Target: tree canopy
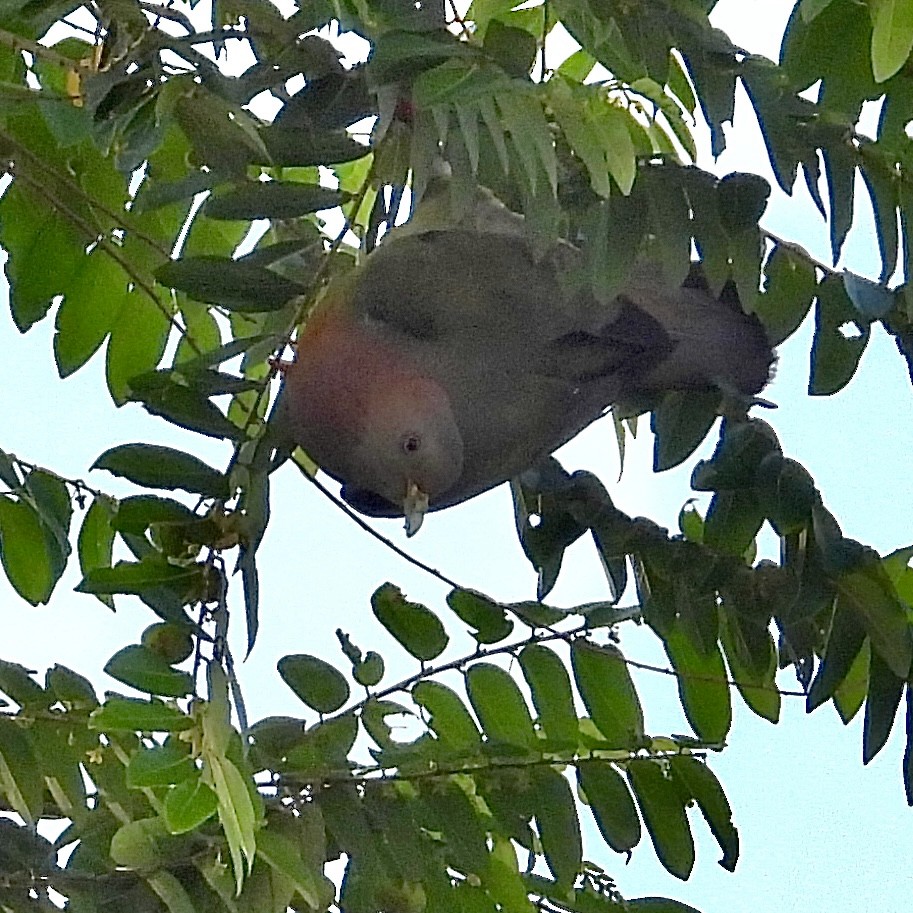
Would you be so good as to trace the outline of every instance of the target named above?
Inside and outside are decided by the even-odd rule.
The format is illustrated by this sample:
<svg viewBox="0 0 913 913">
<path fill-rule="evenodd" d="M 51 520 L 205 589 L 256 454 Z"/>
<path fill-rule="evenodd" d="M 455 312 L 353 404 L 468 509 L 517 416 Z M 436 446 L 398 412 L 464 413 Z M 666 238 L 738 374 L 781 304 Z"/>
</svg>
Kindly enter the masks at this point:
<svg viewBox="0 0 913 913">
<path fill-rule="evenodd" d="M 330 280 L 347 273 L 425 193 L 441 159 L 450 165 L 450 207 L 457 215 L 481 185 L 520 215 L 534 251 L 568 241 L 580 249 L 579 282 L 599 300 L 612 300 L 640 254 L 683 282 L 696 256 L 715 295 L 729 287 L 779 345 L 814 311 L 808 395 L 830 397 L 852 380 L 876 324 L 888 333 L 913 379 L 910 123 L 913 119 L 913 4 L 907 0 L 801 0 L 794 5 L 777 63 L 743 50 L 710 23 L 715 0 L 546 0 L 532 5 L 476 0 L 465 10 L 437 0 L 307 0 L 285 10 L 263 0 L 211 3 L 0 0 L 0 230 L 14 322 L 22 333 L 53 320 L 53 357 L 61 379 L 104 357 L 107 396 L 222 445 L 219 466 L 154 439 L 118 444 L 87 465 L 133 486 L 127 497 L 0 450 L 0 561 L 12 587 L 32 607 L 49 603 L 69 562 L 80 565 L 79 591 L 111 607 L 129 595 L 149 608 L 142 642 L 123 645 L 102 670 L 124 688 L 98 695 L 99 669 L 30 671 L 25 656 L 0 659 L 0 888 L 0 908 L 228 913 L 333 909 L 362 913 L 685 911 L 693 908 L 665 897 L 622 898 L 611 871 L 629 853 L 655 852 L 668 873 L 687 881 L 695 862 L 692 807 L 706 820 L 728 871 L 740 855 L 732 809 L 712 766 L 731 734 L 734 700 L 775 723 L 790 675 L 812 711 L 831 702 L 845 721 L 863 713 L 863 760 L 883 749 L 905 699 L 907 747 L 897 791 L 913 804 L 912 545 L 884 554 L 843 534 L 810 473 L 780 445 L 772 411 L 762 420 L 724 392 L 673 393 L 613 410 L 619 450 L 648 413 L 657 472 L 686 463 L 709 434 L 717 437 L 712 457 L 694 462 L 691 489 L 710 497 L 706 511 L 686 503 L 676 531 L 620 511 L 596 474 L 566 471 L 556 458 L 512 483 L 518 537 L 539 582 L 535 600 L 507 604 L 454 584 L 442 605 L 419 605 L 389 581 L 364 601 L 403 652 L 395 661 L 355 632 L 338 631 L 339 655 L 287 654 L 278 663 L 279 678 L 304 705 L 301 717 L 246 718 L 243 668 L 230 649 L 229 618 L 255 651 L 260 613 L 258 557 L 270 520 L 270 479 L 280 466 L 296 465 L 306 486 L 319 467 L 276 432 L 277 367 Z M 740 90 L 750 99 L 779 188 L 807 191 L 830 230 L 829 263 L 760 225 L 771 187 L 757 174 L 716 175 L 698 166 L 698 125 L 708 125 L 712 155 L 721 154 Z M 618 630 L 643 622 L 664 647 L 691 734 L 650 734 Z M 605 572 L 609 595 L 568 610 L 548 604 L 568 547 L 589 537 Z M 880 272 L 876 280 L 836 268 L 862 192 L 874 211 Z M 591 815 L 603 845 L 595 862 L 584 853 L 581 821 Z M 759 538 L 776 540 L 779 559 L 758 559 Z M 871 102 L 881 106 L 872 135 L 859 122 Z M 406 657 L 413 671 L 394 682 L 387 669 Z M 470 633 L 475 648 L 460 652 L 452 633 Z"/>
</svg>

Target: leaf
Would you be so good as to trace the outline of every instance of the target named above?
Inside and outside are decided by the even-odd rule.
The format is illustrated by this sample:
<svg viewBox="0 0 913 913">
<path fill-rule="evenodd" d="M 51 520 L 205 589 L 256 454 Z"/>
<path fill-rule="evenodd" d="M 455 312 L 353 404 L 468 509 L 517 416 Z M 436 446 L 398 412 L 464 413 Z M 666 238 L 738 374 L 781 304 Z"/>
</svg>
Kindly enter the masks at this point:
<svg viewBox="0 0 913 913">
<path fill-rule="evenodd" d="M 290 219 L 321 210 L 331 209 L 348 201 L 349 195 L 323 186 L 285 181 L 258 181 L 236 186 L 227 191 L 215 193 L 208 198 L 204 207 L 204 214 L 210 218 L 224 220 Z"/>
<path fill-rule="evenodd" d="M 89 715 L 89 728 L 108 732 L 122 730 L 145 732 L 177 732 L 192 728 L 195 722 L 188 716 L 177 709 L 154 699 L 147 701 L 140 699 L 114 697 L 109 699 L 99 708 Z"/>
<path fill-rule="evenodd" d="M 663 643 L 672 666 L 676 673 L 679 695 L 686 717 L 700 739 L 706 742 L 719 744 L 726 740 L 732 721 L 731 701 L 725 666 L 719 645 L 715 643 L 703 649 L 689 636 L 680 620 L 676 620 L 675 624 L 663 633 Z"/>
<path fill-rule="evenodd" d="M 913 4 L 908 0 L 873 0 L 869 3 L 873 17 L 872 50 L 872 69 L 876 82 L 882 83 L 897 73 L 907 61 L 913 48 Z"/>
<path fill-rule="evenodd" d="M 661 765 L 653 760 L 632 760 L 628 766 L 629 780 L 659 860 L 669 873 L 683 880 L 687 880 L 693 868 L 695 857 L 694 843 L 685 811 L 683 798 L 670 778 L 664 775 Z"/>
<path fill-rule="evenodd" d="M 417 683 L 411 693 L 412 699 L 429 713 L 428 725 L 441 741 L 450 753 L 458 757 L 477 754 L 481 748 L 481 736 L 474 720 L 458 695 L 448 687 L 438 682 L 426 680 Z"/>
<path fill-rule="evenodd" d="M 534 800 L 536 812 L 536 822 L 546 861 L 555 881 L 566 887 L 572 886 L 580 871 L 582 863 L 582 842 L 575 801 L 566 778 L 551 767 L 542 767 L 537 769 L 534 779 Z"/>
<path fill-rule="evenodd" d="M 22 817 L 28 824 L 33 825 L 41 815 L 43 810 L 44 783 L 43 764 L 36 752 L 28 731 L 6 716 L 0 716 L 0 789 L 12 809 Z"/>
<path fill-rule="evenodd" d="M 397 641 L 414 657 L 424 662 L 433 660 L 443 652 L 449 642 L 449 638 L 437 616 L 423 605 L 406 601 L 400 589 L 387 582 L 377 589 L 371 597 L 372 610 L 380 622 Z"/>
<path fill-rule="evenodd" d="M 736 490 L 717 491 L 712 499 L 705 518 L 703 542 L 708 546 L 730 555 L 743 555 L 753 544 L 765 519 L 764 512 L 754 491 L 749 488 Z"/>
<path fill-rule="evenodd" d="M 186 744 L 170 741 L 164 745 L 144 749 L 131 756 L 126 771 L 126 782 L 129 787 L 137 788 L 178 784 L 197 777 L 197 770 Z"/>
<path fill-rule="evenodd" d="M 304 703 L 321 714 L 332 713 L 341 708 L 350 697 L 350 690 L 346 679 L 335 667 L 315 656 L 304 654 L 283 656 L 278 663 L 278 671 L 283 680 Z"/>
<path fill-rule="evenodd" d="M 819 286 L 809 384 L 809 395 L 830 395 L 840 390 L 852 379 L 869 338 L 869 325 L 860 325 L 857 319 L 857 313 L 848 296 L 841 278 L 832 274 L 825 278 Z"/>
<path fill-rule="evenodd" d="M 546 737 L 550 747 L 572 749 L 577 745 L 579 737 L 578 722 L 570 680 L 563 664 L 555 652 L 547 647 L 537 644 L 527 644 L 519 654 L 519 661 L 531 693 L 533 702 L 538 714 L 538 725 Z"/>
<path fill-rule="evenodd" d="M 670 764 L 675 777 L 684 784 L 688 792 L 695 800 L 723 852 L 723 856 L 718 863 L 728 871 L 734 871 L 739 855 L 739 834 L 732 822 L 732 810 L 719 782 L 708 766 L 696 758 L 682 755 L 670 759 Z"/>
<path fill-rule="evenodd" d="M 238 260 L 214 256 L 195 256 L 169 261 L 155 271 L 156 280 L 163 285 L 180 290 L 197 300 L 219 305 L 233 311 L 254 313 L 280 310 L 291 299 L 306 292 L 304 287 L 267 268 Z"/>
<path fill-rule="evenodd" d="M 323 892 L 321 887 L 322 871 L 312 868 L 302 854 L 302 848 L 284 836 L 269 829 L 265 829 L 258 835 L 257 846 L 257 855 L 263 859 L 275 870 L 290 879 L 307 904 L 314 909 L 318 909 Z"/>
<path fill-rule="evenodd" d="M 174 669 L 168 662 L 156 653 L 140 645 L 130 645 L 117 652 L 107 663 L 104 668 L 105 672 L 120 681 L 143 692 L 168 697 L 184 697 L 193 691 L 193 679 L 189 673 Z"/>
<path fill-rule="evenodd" d="M 873 652 L 870 661 L 868 691 L 865 714 L 863 736 L 863 763 L 868 764 L 884 746 L 890 734 L 906 682 L 894 673 L 877 652 Z"/>
<path fill-rule="evenodd" d="M 119 405 L 127 401 L 129 381 L 132 377 L 155 368 L 164 354 L 171 327 L 172 306 L 170 296 L 163 291 L 159 300 L 154 301 L 135 290 L 129 293 L 111 330 L 106 353 L 106 374 L 108 386 L 115 403 Z"/>
<path fill-rule="evenodd" d="M 155 870 L 161 864 L 163 855 L 160 844 L 165 836 L 163 822 L 158 818 L 145 818 L 124 823 L 111 837 L 110 854 L 113 861 L 119 865 L 136 870 Z"/>
<path fill-rule="evenodd" d="M 577 764 L 578 783 L 590 806 L 600 833 L 607 844 L 617 853 L 628 853 L 639 843 L 641 835 L 640 819 L 629 788 L 624 779 L 611 763 L 601 760 L 585 760 Z"/>
<path fill-rule="evenodd" d="M 644 736 L 643 712 L 622 653 L 614 645 L 598 646 L 578 638 L 571 645 L 571 660 L 577 687 L 594 723 L 608 742 L 615 748 L 637 748 Z"/>
<path fill-rule="evenodd" d="M 883 567 L 874 560 L 838 577 L 837 584 L 838 606 L 852 611 L 870 638 L 873 650 L 883 659 L 895 675 L 905 680 L 909 677 L 913 647 L 907 609 L 897 596 L 896 591 Z"/>
<path fill-rule="evenodd" d="M 776 245 L 768 258 L 764 271 L 766 279 L 764 291 L 757 300 L 754 313 L 761 319 L 772 345 L 778 345 L 794 333 L 806 317 L 816 294 L 817 282 L 814 266 L 810 261 L 785 245 Z"/>
<path fill-rule="evenodd" d="M 671 392 L 666 394 L 651 414 L 651 430 L 655 434 L 654 455 L 654 472 L 661 472 L 680 464 L 689 457 L 704 439 L 712 427 L 717 417 L 720 404 L 720 394 L 716 392 L 700 393 Z"/>
<path fill-rule="evenodd" d="M 481 644 L 490 644 L 499 642 L 509 636 L 513 629 L 513 623 L 507 616 L 504 607 L 482 595 L 469 590 L 455 589 L 447 595 L 447 604 L 462 620 L 475 629 L 472 636 Z"/>
<path fill-rule="evenodd" d="M 0 692 L 5 694 L 24 709 L 32 708 L 46 710 L 52 705 L 54 699 L 33 678 L 33 672 L 20 664 L 0 659 Z"/>
<path fill-rule="evenodd" d="M 78 538 L 77 546 L 80 568 L 84 577 L 94 570 L 111 566 L 115 533 L 112 523 L 115 512 L 115 502 L 106 496 L 98 495 L 93 500 L 83 519 Z M 113 609 L 113 599 L 99 594 L 99 601 Z"/>
<path fill-rule="evenodd" d="M 848 606 L 843 606 L 838 602 L 834 611 L 824 656 L 808 692 L 807 709 L 810 712 L 832 697 L 836 689 L 845 678 L 849 671 L 865 640 L 865 631 L 860 621 Z"/>
<path fill-rule="evenodd" d="M 36 606 L 48 602 L 59 575 L 55 570 L 57 547 L 44 528 L 37 512 L 23 500 L 0 495 L 0 558 L 10 583 L 23 599 Z"/>
<path fill-rule="evenodd" d="M 192 455 L 164 446 L 137 443 L 121 445 L 104 452 L 93 464 L 92 469 L 104 469 L 144 487 L 172 490 L 179 489 L 204 496 L 224 500 L 230 496 L 229 485 L 227 477 Z"/>
<path fill-rule="evenodd" d="M 526 701 L 508 672 L 490 663 L 473 663 L 465 673 L 467 692 L 470 700 L 490 744 L 498 748 L 506 746 L 530 749 L 536 744 L 536 738 Z"/>
<path fill-rule="evenodd" d="M 239 893 L 245 876 L 245 860 L 248 875 L 253 864 L 256 847 L 256 815 L 247 784 L 236 766 L 229 759 L 206 751 L 204 755 L 204 777 L 210 781 L 218 800 L 218 812 L 232 859 L 235 876 L 236 889 Z"/>
</svg>

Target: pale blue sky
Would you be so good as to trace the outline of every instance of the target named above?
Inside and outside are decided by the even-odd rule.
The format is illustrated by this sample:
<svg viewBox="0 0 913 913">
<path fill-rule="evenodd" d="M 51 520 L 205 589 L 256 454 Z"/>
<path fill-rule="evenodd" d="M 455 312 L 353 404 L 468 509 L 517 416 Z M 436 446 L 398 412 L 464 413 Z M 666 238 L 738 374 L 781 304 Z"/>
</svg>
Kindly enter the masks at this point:
<svg viewBox="0 0 913 913">
<path fill-rule="evenodd" d="M 776 727 L 754 717 L 736 697 L 731 747 L 710 761 L 729 797 L 742 838 L 742 855 L 734 875 L 716 866 L 716 846 L 697 814 L 693 815 L 699 857 L 691 881 L 682 884 L 662 870 L 648 842 L 637 849 L 630 865 L 600 844 L 585 812 L 588 857 L 608 870 L 628 897 L 657 894 L 676 897 L 708 913 L 805 913 L 809 910 L 852 913 L 874 906 L 882 913 L 907 911 L 913 883 L 908 861 L 913 844 L 913 813 L 905 805 L 900 773 L 903 719 L 881 755 L 865 770 L 861 763 L 861 715 L 846 731 L 829 704 L 808 718 L 801 700 L 785 698 L 782 722 Z M 333 630 L 341 626 L 363 647 L 378 648 L 388 660 L 390 683 L 414 669 L 371 616 L 368 599 L 378 583 L 393 581 L 411 597 L 441 608 L 447 588 L 411 567 L 360 531 L 288 467 L 274 478 L 272 523 L 261 549 L 261 634 L 252 657 L 239 669 L 251 719 L 278 713 L 305 713 L 275 673 L 275 661 L 286 652 L 310 652 L 341 661 Z M 857 376 L 844 392 L 824 400 L 805 395 L 811 328 L 808 322 L 781 350 L 777 377 L 767 394 L 780 408 L 766 417 L 776 428 L 786 452 L 808 466 L 846 533 L 885 552 L 913 542 L 913 493 L 908 457 L 913 452 L 912 393 L 903 363 L 885 335 L 877 330 Z M 169 426 L 132 405 L 116 410 L 105 395 L 101 355 L 68 381 L 57 380 L 51 350 L 53 327 L 50 318 L 22 338 L 14 328 L 4 303 L 0 305 L 0 342 L 7 354 L 0 365 L 0 446 L 66 476 L 84 477 L 98 453 L 115 444 L 146 439 L 184 447 L 220 466 L 228 457 L 228 448 Z M 101 688 L 118 686 L 98 671 L 111 654 L 155 619 L 142 607 L 124 599 L 114 615 L 90 597 L 71 593 L 79 574 L 71 567 L 49 607 L 31 609 L 0 580 L 1 656 L 43 670 L 57 660 L 91 676 Z M 455 509 L 431 516 L 407 549 L 460 582 L 506 600 L 531 598 L 536 582 L 516 542 L 509 492 L 504 486 Z M 629 446 L 624 476 L 617 484 L 617 457 L 610 423 L 601 421 L 560 452 L 567 469 L 588 468 L 600 474 L 621 509 L 673 526 L 680 506 L 691 494 L 687 481 L 693 462 L 669 473 L 653 476 L 648 431 Z M 714 18 L 740 45 L 774 57 L 790 0 L 722 0 Z M 765 222 L 773 232 L 806 245 L 819 259 L 827 260 L 826 232 L 807 202 L 785 199 L 776 189 Z M 578 544 L 571 551 L 552 600 L 564 606 L 606 597 L 603 575 L 590 545 Z M 636 676 L 651 733 L 688 731 L 670 678 L 641 672 Z M 716 167 L 770 173 L 743 96 L 738 107 L 733 146 Z M 855 271 L 874 273 L 875 237 L 864 217 L 849 240 L 846 261 Z M 621 632 L 621 647 L 632 658 L 666 665 L 655 638 L 632 627 Z M 103 473 L 94 473 L 92 483 L 118 494 L 129 491 Z M 243 655 L 243 613 L 237 610 L 233 628 L 235 650 Z M 377 525 L 400 544 L 406 543 L 396 521 Z M 796 686 L 787 673 L 781 685 Z"/>
</svg>

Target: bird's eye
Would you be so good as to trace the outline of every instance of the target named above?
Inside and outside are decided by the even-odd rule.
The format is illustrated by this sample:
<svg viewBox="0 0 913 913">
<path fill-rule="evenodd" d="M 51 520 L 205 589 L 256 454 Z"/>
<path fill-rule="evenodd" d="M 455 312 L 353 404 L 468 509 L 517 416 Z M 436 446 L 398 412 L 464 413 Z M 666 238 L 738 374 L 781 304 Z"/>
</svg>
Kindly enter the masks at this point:
<svg viewBox="0 0 913 913">
<path fill-rule="evenodd" d="M 404 452 L 409 453 L 415 453 L 421 448 L 421 440 L 419 436 L 415 435 L 408 435 L 403 438 L 402 445 Z"/>
</svg>

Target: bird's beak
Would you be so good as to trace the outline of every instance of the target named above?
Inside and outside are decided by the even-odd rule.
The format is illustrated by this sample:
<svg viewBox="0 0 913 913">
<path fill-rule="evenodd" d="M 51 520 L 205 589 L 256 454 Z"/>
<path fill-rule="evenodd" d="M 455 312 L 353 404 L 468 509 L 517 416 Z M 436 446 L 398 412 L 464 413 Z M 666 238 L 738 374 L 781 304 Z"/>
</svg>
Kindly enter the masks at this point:
<svg viewBox="0 0 913 913">
<path fill-rule="evenodd" d="M 426 513 L 429 507 L 429 496 L 415 483 L 410 481 L 403 502 L 403 507 L 405 518 L 405 529 L 407 537 L 411 537 L 417 533 L 421 527 Z"/>
</svg>

